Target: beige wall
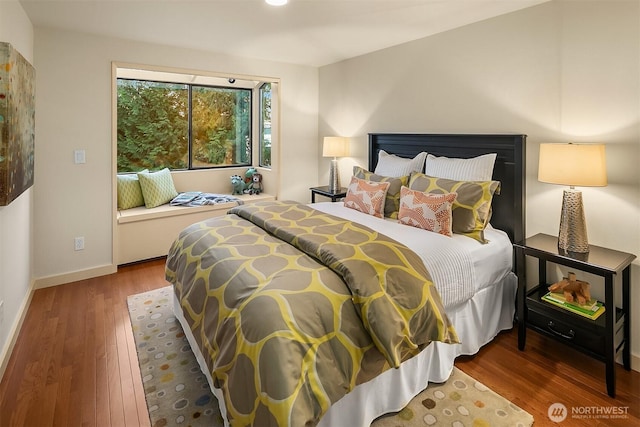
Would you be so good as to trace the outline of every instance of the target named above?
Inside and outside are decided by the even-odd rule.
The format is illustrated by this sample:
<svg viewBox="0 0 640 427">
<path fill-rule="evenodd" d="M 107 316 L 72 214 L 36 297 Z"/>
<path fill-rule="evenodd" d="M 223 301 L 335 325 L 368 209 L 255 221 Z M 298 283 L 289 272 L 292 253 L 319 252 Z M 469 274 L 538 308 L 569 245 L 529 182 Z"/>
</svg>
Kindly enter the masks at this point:
<svg viewBox="0 0 640 427">
<path fill-rule="evenodd" d="M 367 166 L 367 132 L 412 132 L 527 133 L 527 236 L 542 232 L 554 235 L 558 230 L 562 187 L 537 182 L 538 145 L 542 142 L 602 142 L 607 144 L 608 186 L 601 188 L 582 188 L 590 243 L 640 255 L 640 74 L 640 3 L 633 1 L 555 1 L 321 68 L 319 136 L 338 134 L 352 137 L 352 158 L 341 160 L 342 181 L 347 181 L 352 164 Z M 636 314 L 640 305 L 640 261 L 636 260 L 632 270 L 632 306 Z M 632 327 L 632 348 L 637 370 L 640 353 L 640 322 L 635 315 Z M 319 182 L 327 182 L 329 162 L 319 157 Z M 598 278 L 591 280 L 598 294 Z"/>
<path fill-rule="evenodd" d="M 281 147 L 280 170 L 280 198 L 306 201 L 309 197 L 308 187 L 317 184 L 317 158 L 307 155 L 317 146 L 318 72 L 316 68 L 297 66 L 100 37 L 56 30 L 37 28 L 35 32 L 35 51 L 38 94 L 36 106 L 38 116 L 36 153 L 35 222 L 36 241 L 34 274 L 40 284 L 55 284 L 68 278 L 94 275 L 113 268 L 112 249 L 112 222 L 114 209 L 112 201 L 112 140 L 111 67 L 112 61 L 217 72 L 279 78 L 281 82 Z M 86 149 L 86 164 L 73 164 L 73 151 L 77 149 Z M 73 241 L 75 236 L 85 236 L 85 251 L 74 251 Z M 217 178 L 228 182 L 229 170 L 223 170 Z"/>
<path fill-rule="evenodd" d="M 11 341 L 14 337 L 29 298 L 32 278 L 33 224 L 33 186 L 7 206 L 0 207 L 0 299 L 3 303 L 0 313 L 0 377 L 5 367 L 11 346 Z M 17 1 L 0 1 L 0 41 L 9 43 L 33 64 L 33 28 L 22 7 Z"/>
</svg>

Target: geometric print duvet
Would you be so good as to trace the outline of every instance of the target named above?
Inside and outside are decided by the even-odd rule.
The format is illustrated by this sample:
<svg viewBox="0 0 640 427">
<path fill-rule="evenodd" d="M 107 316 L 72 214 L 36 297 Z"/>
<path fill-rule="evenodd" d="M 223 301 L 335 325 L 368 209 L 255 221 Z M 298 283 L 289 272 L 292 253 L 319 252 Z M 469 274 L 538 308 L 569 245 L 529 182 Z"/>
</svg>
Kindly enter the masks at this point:
<svg viewBox="0 0 640 427">
<path fill-rule="evenodd" d="M 417 354 L 432 341 L 459 342 L 456 333 L 445 313 L 440 298 L 420 258 L 405 246 L 364 226 L 317 211 L 307 206 L 293 202 L 271 201 L 236 207 L 228 215 L 196 223 L 183 230 L 170 249 L 166 266 L 166 278 L 171 282 L 186 319 L 209 369 L 215 387 L 222 390 L 228 420 L 232 426 L 315 426 L 329 407 L 352 389 Z"/>
</svg>

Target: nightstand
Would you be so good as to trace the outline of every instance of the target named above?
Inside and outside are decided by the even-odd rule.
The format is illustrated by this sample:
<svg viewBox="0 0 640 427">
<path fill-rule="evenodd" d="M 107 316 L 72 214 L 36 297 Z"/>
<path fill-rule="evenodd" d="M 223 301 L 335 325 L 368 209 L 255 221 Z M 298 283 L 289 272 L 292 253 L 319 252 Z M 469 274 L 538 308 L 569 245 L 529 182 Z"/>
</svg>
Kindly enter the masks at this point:
<svg viewBox="0 0 640 427">
<path fill-rule="evenodd" d="M 311 202 L 315 204 L 315 198 L 316 194 L 318 194 L 330 198 L 332 202 L 336 202 L 337 200 L 345 197 L 347 192 L 347 188 L 342 187 L 336 192 L 329 192 L 329 186 L 321 186 L 319 187 L 310 187 L 311 193 Z"/>
<path fill-rule="evenodd" d="M 592 245 L 588 254 L 567 253 L 559 250 L 557 244 L 557 237 L 544 234 L 538 234 L 514 245 L 516 256 L 516 271 L 518 278 L 517 304 L 518 320 L 518 348 L 524 351 L 527 327 L 562 342 L 606 364 L 606 382 L 608 395 L 615 398 L 615 357 L 621 352 L 624 369 L 630 370 L 630 264 L 637 256 L 630 254 Z M 594 321 L 540 300 L 548 290 L 546 271 L 548 262 L 568 267 L 572 269 L 604 277 L 605 302 L 605 312 Z M 538 259 L 538 286 L 526 292 L 526 259 L 527 255 Z M 621 308 L 616 307 L 616 283 L 620 279 L 622 283 Z"/>
</svg>

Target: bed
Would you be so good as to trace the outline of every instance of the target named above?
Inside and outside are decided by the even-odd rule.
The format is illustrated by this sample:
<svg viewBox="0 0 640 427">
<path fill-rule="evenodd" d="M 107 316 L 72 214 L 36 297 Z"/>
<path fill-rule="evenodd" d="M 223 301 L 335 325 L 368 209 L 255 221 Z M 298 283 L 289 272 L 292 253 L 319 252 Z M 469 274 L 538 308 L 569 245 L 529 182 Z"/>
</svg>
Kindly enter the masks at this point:
<svg viewBox="0 0 640 427">
<path fill-rule="evenodd" d="M 513 323 L 517 282 L 513 270 L 511 243 L 524 237 L 524 206 L 525 182 L 524 135 L 369 134 L 369 171 L 375 171 L 381 151 L 409 159 L 423 152 L 438 156 L 467 159 L 496 152 L 492 180 L 500 182 L 500 196 L 493 197 L 489 213 L 491 221 L 483 232 L 483 244 L 464 235 L 444 236 L 359 212 L 340 203 L 322 203 L 309 206 L 288 202 L 234 208 L 229 215 L 195 224 L 182 231 L 167 257 L 167 278 L 175 288 L 174 310 L 228 422 L 232 425 L 273 425 L 368 426 L 378 416 L 401 409 L 430 382 L 443 382 L 450 376 L 456 356 L 474 353 Z M 384 282 L 373 281 L 369 277 L 384 277 Z M 371 275 L 367 265 L 376 265 Z"/>
</svg>

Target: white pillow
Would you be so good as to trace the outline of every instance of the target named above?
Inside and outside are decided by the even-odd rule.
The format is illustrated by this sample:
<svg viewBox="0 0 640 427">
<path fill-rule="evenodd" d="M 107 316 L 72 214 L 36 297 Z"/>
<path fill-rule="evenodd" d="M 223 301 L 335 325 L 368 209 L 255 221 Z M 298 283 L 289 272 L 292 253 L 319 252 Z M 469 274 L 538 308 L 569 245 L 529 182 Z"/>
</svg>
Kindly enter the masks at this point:
<svg viewBox="0 0 640 427">
<path fill-rule="evenodd" d="M 434 177 L 453 180 L 468 181 L 488 181 L 492 180 L 494 165 L 497 153 L 492 153 L 468 159 L 457 158 L 437 157 L 430 154 L 427 157 L 425 163 L 425 174 Z"/>
<path fill-rule="evenodd" d="M 424 164 L 427 153 L 425 152 L 421 152 L 412 159 L 404 158 L 388 153 L 381 149 L 379 152 L 378 162 L 374 171 L 375 174 L 388 177 L 398 177 L 407 176 L 414 172 L 421 172 Z"/>
</svg>

